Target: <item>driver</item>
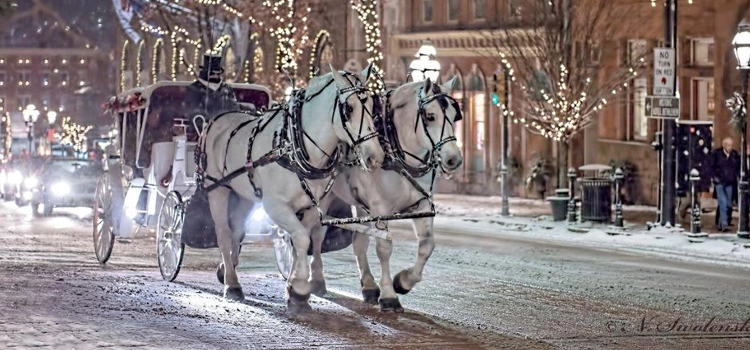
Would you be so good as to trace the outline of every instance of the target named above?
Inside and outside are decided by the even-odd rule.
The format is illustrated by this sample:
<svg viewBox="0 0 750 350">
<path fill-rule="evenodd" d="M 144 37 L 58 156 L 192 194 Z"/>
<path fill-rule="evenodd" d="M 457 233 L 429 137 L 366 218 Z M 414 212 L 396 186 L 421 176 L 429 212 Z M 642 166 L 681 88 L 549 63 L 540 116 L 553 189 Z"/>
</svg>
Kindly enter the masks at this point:
<svg viewBox="0 0 750 350">
<path fill-rule="evenodd" d="M 199 114 L 204 116 L 207 121 L 227 112 L 239 111 L 240 109 L 233 89 L 223 81 L 222 76 L 224 70 L 222 67 L 222 57 L 218 55 L 205 54 L 198 78 L 195 82 L 188 86 L 185 102 L 184 101 L 186 114 L 191 118 Z"/>
</svg>

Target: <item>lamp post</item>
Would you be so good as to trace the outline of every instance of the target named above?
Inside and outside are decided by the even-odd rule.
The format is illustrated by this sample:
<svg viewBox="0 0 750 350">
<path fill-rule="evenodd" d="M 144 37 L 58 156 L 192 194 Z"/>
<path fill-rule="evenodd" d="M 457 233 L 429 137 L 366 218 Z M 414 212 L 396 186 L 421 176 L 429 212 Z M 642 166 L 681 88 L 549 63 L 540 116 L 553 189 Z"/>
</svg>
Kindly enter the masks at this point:
<svg viewBox="0 0 750 350">
<path fill-rule="evenodd" d="M 22 112 L 24 120 L 26 124 L 27 130 L 27 134 L 29 145 L 29 155 L 34 155 L 34 125 L 37 120 L 40 113 L 33 104 L 29 104 Z"/>
<path fill-rule="evenodd" d="M 48 149 L 50 156 L 52 153 L 52 144 L 54 140 L 54 124 L 56 120 L 57 116 L 57 112 L 53 110 L 50 110 L 47 114 L 48 126 L 48 130 L 46 139 L 48 144 L 49 149 Z"/>
<path fill-rule="evenodd" d="M 748 192 L 747 163 L 747 139 L 746 135 L 747 127 L 747 110 L 748 78 L 748 70 L 750 70 L 750 24 L 743 20 L 740 24 L 732 42 L 732 47 L 738 63 L 737 69 L 740 71 L 742 82 L 742 112 L 740 124 L 741 162 L 738 200 L 739 208 L 739 222 L 737 236 L 743 238 L 749 238 L 748 227 L 748 204 L 747 200 Z"/>
<path fill-rule="evenodd" d="M 415 55 L 416 58 L 412 61 L 409 67 L 409 75 L 412 79 L 412 81 L 423 81 L 427 78 L 433 82 L 438 82 L 441 66 L 439 62 L 435 58 L 437 54 L 436 49 L 430 40 L 428 39 L 423 42 L 423 44 Z"/>
</svg>

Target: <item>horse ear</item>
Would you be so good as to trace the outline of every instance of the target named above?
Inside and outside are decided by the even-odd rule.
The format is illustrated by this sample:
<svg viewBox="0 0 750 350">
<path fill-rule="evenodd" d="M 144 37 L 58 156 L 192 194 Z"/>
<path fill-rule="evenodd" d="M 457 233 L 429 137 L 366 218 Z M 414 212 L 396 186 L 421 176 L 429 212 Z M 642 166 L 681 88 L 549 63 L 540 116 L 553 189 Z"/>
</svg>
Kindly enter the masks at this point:
<svg viewBox="0 0 750 350">
<path fill-rule="evenodd" d="M 361 73 L 363 79 L 361 80 L 365 83 L 363 84 L 367 84 L 368 83 L 372 73 L 374 67 L 371 61 L 367 66 Z"/>
<path fill-rule="evenodd" d="M 456 86 L 458 82 L 457 76 L 454 75 L 450 80 L 441 86 L 443 91 L 448 94 L 452 93 Z"/>
<path fill-rule="evenodd" d="M 346 88 L 350 86 L 350 84 L 347 79 L 342 76 L 342 74 L 329 63 L 329 66 L 334 80 L 338 88 L 338 89 L 342 89 Z"/>
<path fill-rule="evenodd" d="M 427 77 L 424 81 L 423 86 L 423 90 L 424 96 L 426 96 L 431 93 L 432 93 L 433 85 L 432 81 L 429 79 Z"/>
</svg>

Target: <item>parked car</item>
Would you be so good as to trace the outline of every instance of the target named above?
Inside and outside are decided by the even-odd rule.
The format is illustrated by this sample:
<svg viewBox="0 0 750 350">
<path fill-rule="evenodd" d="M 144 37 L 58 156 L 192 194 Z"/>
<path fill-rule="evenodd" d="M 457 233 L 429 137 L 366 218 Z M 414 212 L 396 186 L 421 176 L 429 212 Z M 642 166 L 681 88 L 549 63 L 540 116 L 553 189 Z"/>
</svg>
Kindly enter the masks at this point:
<svg viewBox="0 0 750 350">
<path fill-rule="evenodd" d="M 25 199 L 23 195 L 23 188 L 29 188 L 28 183 L 33 183 L 35 176 L 47 159 L 46 157 L 40 157 L 24 158 L 18 157 L 9 162 L 5 163 L 0 171 L 0 193 L 5 201 L 15 200 L 17 205 L 22 206 L 27 205 L 30 198 L 30 193 L 29 191 Z"/>
<path fill-rule="evenodd" d="M 70 158 L 53 158 L 46 163 L 35 185 L 31 189 L 30 195 L 32 212 L 36 215 L 50 216 L 55 207 L 77 207 L 92 206 L 96 189 L 97 180 L 103 172 L 103 168 L 99 162 L 84 159 Z M 40 213 L 40 206 L 43 211 Z"/>
</svg>

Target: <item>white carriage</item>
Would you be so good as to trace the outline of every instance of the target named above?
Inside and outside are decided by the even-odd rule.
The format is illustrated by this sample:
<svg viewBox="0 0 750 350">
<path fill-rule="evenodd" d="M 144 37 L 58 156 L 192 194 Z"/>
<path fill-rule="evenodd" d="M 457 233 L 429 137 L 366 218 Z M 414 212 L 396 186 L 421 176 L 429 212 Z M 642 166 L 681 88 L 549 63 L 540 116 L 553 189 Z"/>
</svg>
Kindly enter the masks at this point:
<svg viewBox="0 0 750 350">
<path fill-rule="evenodd" d="M 164 279 L 173 279 L 178 273 L 184 247 L 179 238 L 179 226 L 183 218 L 182 202 L 190 197 L 196 189 L 194 150 L 197 144 L 198 134 L 195 116 L 190 114 L 185 104 L 190 82 L 159 82 L 150 86 L 130 90 L 110 99 L 108 106 L 110 112 L 114 115 L 115 135 L 111 145 L 107 147 L 105 173 L 98 181 L 94 209 L 93 231 L 95 256 L 103 264 L 110 258 L 115 239 L 126 242 L 132 239 L 141 228 L 157 228 L 158 259 L 163 272 L 172 272 Z M 231 84 L 240 106 L 250 111 L 267 109 L 271 104 L 270 90 L 263 86 L 251 84 Z M 159 220 L 171 220 L 167 225 L 156 225 Z"/>
</svg>

